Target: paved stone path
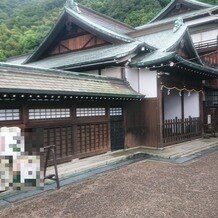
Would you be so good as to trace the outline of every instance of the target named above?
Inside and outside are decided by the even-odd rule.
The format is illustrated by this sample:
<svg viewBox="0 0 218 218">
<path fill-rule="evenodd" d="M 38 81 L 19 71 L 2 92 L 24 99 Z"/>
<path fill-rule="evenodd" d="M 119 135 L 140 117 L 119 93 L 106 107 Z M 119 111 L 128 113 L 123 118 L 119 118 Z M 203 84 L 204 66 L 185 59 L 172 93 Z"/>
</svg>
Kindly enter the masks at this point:
<svg viewBox="0 0 218 218">
<path fill-rule="evenodd" d="M 196 218 L 218 218 L 218 151 L 203 157 L 199 158 L 185 164 L 175 164 L 148 160 L 130 165 L 123 168 L 102 174 L 80 183 L 65 187 L 60 190 L 48 193 L 44 193 L 39 197 L 15 204 L 9 208 L 5 208 L 0 211 L 0 217 L 84 217 L 88 218 L 95 217 L 146 217 L 151 218 L 172 217 L 181 218 L 185 217 Z"/>
</svg>

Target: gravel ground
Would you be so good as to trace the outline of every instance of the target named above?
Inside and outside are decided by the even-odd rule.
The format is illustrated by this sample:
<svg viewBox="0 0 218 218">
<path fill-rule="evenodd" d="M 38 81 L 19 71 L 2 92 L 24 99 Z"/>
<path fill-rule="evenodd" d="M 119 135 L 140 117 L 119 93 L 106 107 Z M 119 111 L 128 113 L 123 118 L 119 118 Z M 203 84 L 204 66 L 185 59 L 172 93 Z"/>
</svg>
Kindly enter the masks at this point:
<svg viewBox="0 0 218 218">
<path fill-rule="evenodd" d="M 88 218 L 97 217 L 143 217 L 154 218 L 169 217 L 178 218 L 182 217 L 199 218 L 218 218 L 218 151 L 209 155 L 194 160 L 186 164 L 180 165 L 173 164 L 148 160 L 130 165 L 117 170 L 105 173 L 80 183 L 74 184 L 49 193 L 45 193 L 40 196 L 21 203 L 17 203 L 9 208 L 5 208 L 0 211 L 0 217 L 84 217 Z"/>
</svg>

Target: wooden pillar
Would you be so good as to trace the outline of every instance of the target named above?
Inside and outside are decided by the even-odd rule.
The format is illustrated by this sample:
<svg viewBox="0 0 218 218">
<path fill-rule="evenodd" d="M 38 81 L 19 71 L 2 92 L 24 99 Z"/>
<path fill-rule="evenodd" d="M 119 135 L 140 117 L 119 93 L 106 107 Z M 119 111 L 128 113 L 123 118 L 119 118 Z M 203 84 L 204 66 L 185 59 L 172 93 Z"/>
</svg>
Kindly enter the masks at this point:
<svg viewBox="0 0 218 218">
<path fill-rule="evenodd" d="M 107 104 L 106 109 L 106 114 L 108 126 L 108 143 L 107 141 L 108 147 L 108 151 L 111 151 L 111 132 L 110 117 L 110 106 L 111 105 Z"/>
<path fill-rule="evenodd" d="M 204 112 L 203 110 L 204 106 L 203 103 L 204 105 L 203 99 L 204 95 L 203 97 L 204 93 L 200 92 L 199 95 L 199 102 L 200 116 L 200 127 L 202 135 L 203 137 L 204 131 L 204 124 L 203 126 L 204 122 L 204 115 L 205 117 Z"/>
<path fill-rule="evenodd" d="M 164 119 L 163 121 L 164 117 L 164 94 L 162 88 L 161 90 L 161 86 L 162 84 L 161 79 L 157 80 L 157 90 L 158 88 L 157 92 L 158 96 L 157 95 L 158 99 L 158 109 L 160 110 L 157 110 L 159 115 L 158 118 L 158 127 L 157 125 L 158 130 L 157 132 L 159 133 L 159 137 L 157 138 L 159 138 L 157 146 L 157 148 L 163 148 L 163 129 Z"/>
<path fill-rule="evenodd" d="M 181 112 L 182 126 L 182 134 L 184 134 L 184 123 L 185 119 L 184 112 L 184 91 L 181 91 Z"/>
</svg>

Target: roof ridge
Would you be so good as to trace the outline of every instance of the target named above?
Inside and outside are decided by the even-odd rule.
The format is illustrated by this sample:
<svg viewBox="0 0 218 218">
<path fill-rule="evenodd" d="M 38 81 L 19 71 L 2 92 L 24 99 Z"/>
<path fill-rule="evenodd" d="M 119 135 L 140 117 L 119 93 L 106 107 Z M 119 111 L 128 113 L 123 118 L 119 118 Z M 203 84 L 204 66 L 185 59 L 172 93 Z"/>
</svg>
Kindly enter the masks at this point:
<svg viewBox="0 0 218 218">
<path fill-rule="evenodd" d="M 132 30 L 136 29 L 134 27 L 118 20 L 113 18 L 101 13 L 101 12 L 96 11 L 92 9 L 85 7 L 85 6 L 78 3 L 78 6 L 81 7 L 86 10 L 98 15 L 100 15 L 105 18 L 107 18 L 107 19 L 122 25 L 126 27 L 131 28 Z"/>
<path fill-rule="evenodd" d="M 205 6 L 208 6 L 209 7 L 214 5 L 206 3 L 200 1 L 192 0 L 180 0 L 178 1 L 183 1 L 192 3 L 193 1 L 193 5 L 194 4 Z"/>
<path fill-rule="evenodd" d="M 178 19 L 178 16 L 171 16 L 173 17 L 162 19 L 164 20 L 159 20 L 154 22 L 150 22 L 140 26 L 136 27 L 136 28 L 135 32 L 136 31 L 142 30 L 146 28 L 152 28 L 157 25 L 157 26 L 160 25 L 167 24 L 172 22 L 176 20 L 177 17 Z M 190 15 L 192 15 L 193 18 L 193 15 L 192 14 L 195 13 L 194 16 L 198 16 L 201 15 L 206 14 L 211 11 L 216 10 L 218 9 L 218 5 L 216 5 L 210 8 L 205 8 L 198 10 L 194 12 L 193 11 L 191 12 L 187 12 L 179 16 L 182 17 L 184 19 L 190 18 Z"/>
<path fill-rule="evenodd" d="M 76 16 L 84 21 L 87 22 L 92 25 L 104 30 L 106 34 L 107 31 L 111 36 L 116 38 L 118 39 L 120 38 L 116 37 L 116 35 L 119 36 L 122 41 L 125 40 L 127 42 L 129 42 L 133 40 L 133 39 L 126 35 L 123 35 L 119 33 L 117 33 L 104 27 L 105 26 L 101 26 L 97 24 L 96 24 L 93 22 L 89 20 L 85 20 L 85 18 L 81 16 L 82 15 L 75 12 L 71 9 L 67 7 L 65 7 L 66 12 L 72 16 L 76 17 L 74 16 Z M 113 35 L 115 36 L 112 36 Z"/>
<path fill-rule="evenodd" d="M 193 0 L 172 0 L 169 4 L 158 13 L 149 23 L 153 23 L 154 22 L 159 18 L 161 19 L 161 15 L 169 9 L 175 5 L 176 5 L 177 1 L 179 3 L 189 3 L 200 7 L 204 7 L 208 8 L 213 7 L 213 5 L 204 3 L 202 2 L 197 1 Z M 199 10 L 201 10 L 200 8 Z"/>
</svg>

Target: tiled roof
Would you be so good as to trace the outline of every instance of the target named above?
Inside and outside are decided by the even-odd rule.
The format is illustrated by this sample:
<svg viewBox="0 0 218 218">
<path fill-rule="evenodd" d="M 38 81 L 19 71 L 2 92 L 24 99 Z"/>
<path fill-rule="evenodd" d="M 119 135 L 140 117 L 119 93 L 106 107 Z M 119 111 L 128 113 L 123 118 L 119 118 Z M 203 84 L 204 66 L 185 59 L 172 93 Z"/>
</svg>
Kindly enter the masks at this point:
<svg viewBox="0 0 218 218">
<path fill-rule="evenodd" d="M 79 8 L 82 13 L 83 17 L 84 17 L 89 20 L 96 24 L 106 28 L 117 33 L 123 34 L 132 30 L 134 30 L 134 28 L 133 27 L 119 21 L 105 15 L 90 9 L 85 7 L 81 5 L 79 5 Z"/>
<path fill-rule="evenodd" d="M 35 62 L 29 63 L 28 65 L 37 67 L 56 68 L 63 68 L 73 66 L 80 66 L 92 63 L 98 63 L 106 61 L 114 61 L 116 59 L 124 57 L 134 52 L 139 47 L 144 45 L 146 43 L 138 42 L 140 41 L 136 41 L 134 42 L 125 44 L 117 45 L 111 45 L 80 51 L 72 53 L 63 54 L 46 58 L 43 59 Z"/>
<path fill-rule="evenodd" d="M 197 6 L 208 7 L 212 7 L 212 5 L 210 4 L 204 3 L 199 1 L 193 0 L 183 0 L 181 1 L 186 2 Z"/>
<path fill-rule="evenodd" d="M 169 60 L 173 57 L 175 56 L 175 52 L 168 52 L 157 50 L 146 55 L 140 56 L 137 57 L 133 59 L 130 65 L 133 66 L 142 67 L 152 65 L 159 64 L 165 61 Z"/>
<path fill-rule="evenodd" d="M 24 64 L 32 62 L 38 60 L 50 45 L 57 36 L 61 29 L 64 24 L 68 18 L 68 15 L 72 19 L 74 23 L 94 35 L 98 35 L 99 36 L 106 41 L 117 44 L 120 43 L 129 43 L 135 40 L 124 33 L 134 29 L 129 26 L 122 23 L 106 17 L 106 16 L 102 15 L 102 20 L 99 13 L 95 13 L 90 10 L 83 7 L 79 8 L 79 11 L 69 8 L 65 6 L 64 10 L 60 16 L 57 22 L 48 34 L 47 36 L 39 46 L 23 63 Z M 115 25 L 114 27 L 113 29 L 113 25 Z"/>
<path fill-rule="evenodd" d="M 174 45 L 178 42 L 179 42 L 186 32 L 187 27 L 186 25 L 182 25 L 175 33 L 173 33 L 173 29 L 170 29 L 153 33 L 144 35 L 136 38 L 137 40 L 142 41 L 148 44 L 149 45 L 154 47 L 158 49 L 164 50 L 168 50 Z"/>
<path fill-rule="evenodd" d="M 210 75 L 217 78 L 218 76 L 218 71 L 217 69 L 195 63 L 189 60 L 187 60 L 183 58 L 174 52 L 166 52 L 158 50 L 144 56 L 134 58 L 131 63 L 130 66 L 135 67 L 153 67 L 152 65 L 156 65 L 154 67 L 157 67 L 158 64 L 160 68 L 161 67 L 165 65 L 163 64 L 169 64 L 170 61 L 172 61 L 178 64 L 189 67 L 194 71 L 196 70 L 201 72 L 204 74 Z"/>
<path fill-rule="evenodd" d="M 182 14 L 179 15 L 180 18 L 181 16 L 184 20 L 189 19 L 194 19 L 196 17 L 203 15 L 207 15 L 211 12 L 218 10 L 218 6 L 214 6 L 212 7 L 189 12 Z M 178 17 L 179 16 L 175 16 L 167 18 L 166 18 L 162 20 L 154 21 L 156 22 L 151 22 L 147 24 L 140 26 L 139 26 L 134 29 L 138 30 L 154 28 L 156 26 L 162 25 L 165 24 L 174 22 Z"/>
<path fill-rule="evenodd" d="M 189 5 L 199 10 L 199 9 L 203 9 L 213 7 L 213 5 L 208 4 L 201 2 L 193 0 L 172 0 L 161 12 L 150 21 L 152 24 L 152 22 L 156 22 L 157 20 L 162 19 L 162 17 L 170 11 L 177 3 L 182 4 Z M 182 14 L 178 15 L 181 16 L 182 16 Z"/>
<path fill-rule="evenodd" d="M 32 54 L 25 54 L 23 55 L 11 57 L 6 60 L 7 63 L 14 64 L 21 64 Z"/>
<path fill-rule="evenodd" d="M 128 83 L 123 80 L 119 79 L 105 77 L 101 76 L 97 76 L 85 74 L 54 70 L 35 68 L 25 66 L 11 65 L 3 63 L 0 63 L 0 93 L 27 93 L 58 94 L 72 95 L 97 96 L 126 97 L 137 98 L 142 98 L 143 96 L 132 89 Z"/>
<path fill-rule="evenodd" d="M 179 62 L 179 63 L 184 65 L 187 66 L 191 67 L 193 69 L 199 70 L 199 71 L 213 75 L 217 77 L 218 79 L 218 69 L 212 68 L 208 66 L 204 65 L 200 65 L 189 60 L 187 60 L 176 54 L 175 56 L 175 60 Z"/>
<path fill-rule="evenodd" d="M 91 29 L 95 30 L 95 31 L 108 36 L 124 42 L 131 42 L 134 40 L 120 31 L 121 30 L 117 31 L 117 28 L 114 28 L 113 30 L 112 26 L 108 25 L 108 22 L 106 26 L 105 23 L 106 22 L 96 22 L 96 19 L 93 19 L 90 15 L 90 17 L 85 14 L 82 13 L 84 12 L 79 13 L 74 11 L 69 8 L 65 8 L 66 11 L 74 20 L 75 23 L 75 19 L 79 21 L 82 25 L 83 22 L 83 24 Z"/>
</svg>

